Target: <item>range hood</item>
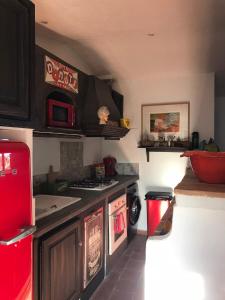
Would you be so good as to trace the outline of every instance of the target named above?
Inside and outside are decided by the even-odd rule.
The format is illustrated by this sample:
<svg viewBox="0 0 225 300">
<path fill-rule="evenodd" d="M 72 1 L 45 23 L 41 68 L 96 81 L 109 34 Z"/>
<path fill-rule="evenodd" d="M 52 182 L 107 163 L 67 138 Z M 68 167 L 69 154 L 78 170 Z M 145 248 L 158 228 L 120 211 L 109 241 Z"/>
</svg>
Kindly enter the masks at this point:
<svg viewBox="0 0 225 300">
<path fill-rule="evenodd" d="M 83 109 L 83 118 L 82 122 L 83 126 L 83 130 L 86 136 L 99 137 L 103 137 L 111 139 L 118 139 L 126 135 L 129 129 L 113 125 L 112 126 L 112 122 L 119 124 L 120 118 L 122 118 L 118 109 L 112 97 L 111 88 L 103 81 L 94 76 L 89 76 L 88 81 L 88 87 Z M 106 106 L 110 112 L 109 119 L 109 124 L 104 125 L 100 125 L 98 116 L 97 111 L 101 106 Z"/>
</svg>

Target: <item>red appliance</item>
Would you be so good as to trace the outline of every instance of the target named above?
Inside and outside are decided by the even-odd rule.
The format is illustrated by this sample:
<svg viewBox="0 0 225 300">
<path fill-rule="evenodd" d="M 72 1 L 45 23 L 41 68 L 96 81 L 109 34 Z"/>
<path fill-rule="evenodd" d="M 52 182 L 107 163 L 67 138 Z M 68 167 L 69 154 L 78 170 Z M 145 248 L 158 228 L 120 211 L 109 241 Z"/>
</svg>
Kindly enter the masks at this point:
<svg viewBox="0 0 225 300">
<path fill-rule="evenodd" d="M 110 156 L 103 158 L 103 162 L 105 166 L 105 176 L 108 177 L 115 176 L 117 173 L 115 167 L 117 162 L 115 158 L 111 156 Z"/>
<path fill-rule="evenodd" d="M 162 218 L 169 206 L 170 201 L 173 199 L 172 193 L 170 192 L 160 192 L 150 191 L 145 195 L 145 199 L 147 202 L 147 230 L 148 236 L 153 236 L 157 227 L 161 221 Z"/>
<path fill-rule="evenodd" d="M 109 224 L 109 255 L 112 255 L 122 243 L 126 240 L 127 236 L 127 220 L 126 199 L 126 195 L 124 194 L 114 200 L 108 204 Z"/>
<path fill-rule="evenodd" d="M 48 99 L 48 125 L 50 126 L 57 127 L 61 127 L 72 128 L 74 127 L 75 119 L 75 115 L 74 106 L 71 104 L 59 101 L 52 99 Z"/>
<path fill-rule="evenodd" d="M 115 216 L 114 225 L 114 233 L 116 234 L 120 234 L 125 228 L 125 224 L 124 217 L 122 212 L 121 212 Z"/>
<path fill-rule="evenodd" d="M 29 148 L 24 143 L 18 142 L 0 141 L 0 264 L 1 268 L 0 273 L 0 299 L 9 300 L 32 300 L 32 234 L 36 227 L 32 225 L 32 208 L 31 195 L 30 172 L 30 165 Z"/>
</svg>

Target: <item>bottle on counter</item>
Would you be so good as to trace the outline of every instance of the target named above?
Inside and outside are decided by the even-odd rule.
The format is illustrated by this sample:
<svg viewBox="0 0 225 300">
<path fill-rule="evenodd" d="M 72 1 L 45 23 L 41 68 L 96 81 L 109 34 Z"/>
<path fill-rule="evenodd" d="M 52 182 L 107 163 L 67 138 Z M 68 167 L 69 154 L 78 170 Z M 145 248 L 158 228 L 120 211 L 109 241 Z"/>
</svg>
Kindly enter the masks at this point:
<svg viewBox="0 0 225 300">
<path fill-rule="evenodd" d="M 103 179 L 105 176 L 105 165 L 103 163 L 99 163 L 95 165 L 95 172 L 96 178 L 101 179 Z"/>
<path fill-rule="evenodd" d="M 199 149 L 199 133 L 197 132 L 193 132 L 192 135 L 192 149 Z"/>
</svg>

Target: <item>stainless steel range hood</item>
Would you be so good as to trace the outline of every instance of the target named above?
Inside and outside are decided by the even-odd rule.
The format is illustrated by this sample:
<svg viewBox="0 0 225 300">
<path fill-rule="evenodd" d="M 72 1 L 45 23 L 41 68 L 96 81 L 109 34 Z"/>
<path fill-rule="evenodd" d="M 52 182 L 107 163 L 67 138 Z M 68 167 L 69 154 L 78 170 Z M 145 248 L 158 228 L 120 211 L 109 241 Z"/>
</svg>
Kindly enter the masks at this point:
<svg viewBox="0 0 225 300">
<path fill-rule="evenodd" d="M 87 92 L 83 109 L 83 121 L 82 119 L 84 133 L 88 136 L 99 136 L 115 138 L 119 138 L 125 135 L 128 131 L 127 129 L 117 126 L 113 126 L 108 124 L 104 125 L 99 125 L 99 121 L 97 113 L 98 109 L 102 106 L 106 106 L 110 112 L 109 119 L 111 121 L 116 121 L 119 125 L 120 118 L 122 118 L 116 105 L 112 97 L 111 88 L 103 81 L 94 76 L 89 76 L 88 81 L 88 85 Z"/>
</svg>

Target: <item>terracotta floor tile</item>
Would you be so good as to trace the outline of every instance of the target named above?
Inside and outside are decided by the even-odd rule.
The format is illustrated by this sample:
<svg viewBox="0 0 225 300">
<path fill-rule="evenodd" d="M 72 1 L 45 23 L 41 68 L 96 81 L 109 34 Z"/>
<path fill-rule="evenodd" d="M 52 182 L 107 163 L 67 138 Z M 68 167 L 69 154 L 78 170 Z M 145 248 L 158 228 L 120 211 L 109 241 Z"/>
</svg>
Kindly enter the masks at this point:
<svg viewBox="0 0 225 300">
<path fill-rule="evenodd" d="M 113 266 L 112 271 L 114 270 L 118 270 L 118 271 L 124 268 L 125 268 L 125 265 L 126 267 L 128 260 L 129 262 L 130 256 L 125 256 L 127 257 L 121 257 L 115 265 Z"/>
<path fill-rule="evenodd" d="M 135 292 L 135 291 L 137 287 L 137 280 L 135 281 L 136 280 L 124 279 L 120 279 L 119 281 L 118 279 L 116 286 L 115 285 L 115 290 L 118 290 L 123 291 L 123 290 L 127 292 Z"/>
<path fill-rule="evenodd" d="M 141 279 L 140 279 L 137 285 L 136 291 L 134 292 L 132 300 L 144 300 L 144 277 Z"/>
<path fill-rule="evenodd" d="M 133 293 L 125 291 L 114 291 L 109 299 L 110 300 L 132 300 L 134 295 Z"/>
<path fill-rule="evenodd" d="M 145 250 L 143 251 L 137 251 L 139 252 L 135 251 L 132 251 L 130 255 L 130 258 L 137 260 L 141 260 L 145 261 Z"/>
<path fill-rule="evenodd" d="M 124 269 L 120 276 L 120 279 L 124 279 L 132 281 L 130 282 L 135 282 L 139 281 L 139 278 L 142 277 L 142 272 L 136 271 L 138 272 L 131 272 L 126 269 Z"/>
<path fill-rule="evenodd" d="M 144 262 L 145 252 L 146 238 L 142 236 L 137 236 L 130 244 L 127 249 L 116 264 L 113 269 L 110 273 L 108 277 L 104 280 L 100 286 L 96 291 L 91 298 L 91 300 L 140 300 L 144 299 Z"/>
</svg>

